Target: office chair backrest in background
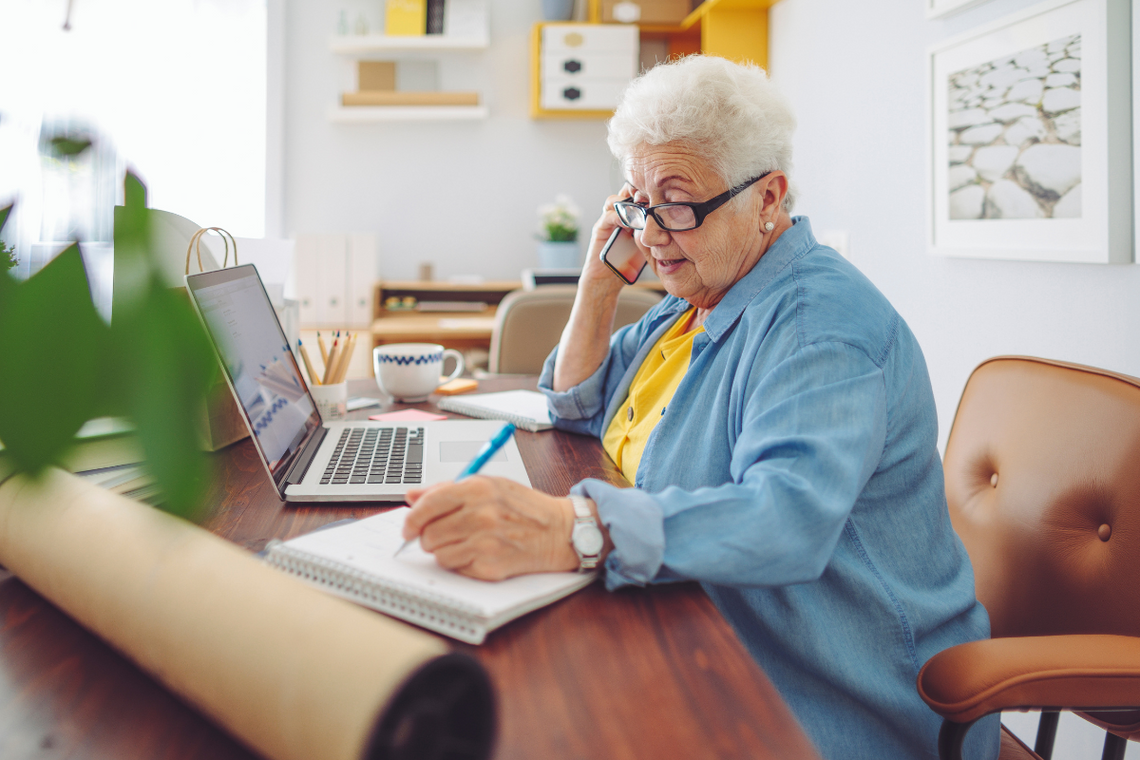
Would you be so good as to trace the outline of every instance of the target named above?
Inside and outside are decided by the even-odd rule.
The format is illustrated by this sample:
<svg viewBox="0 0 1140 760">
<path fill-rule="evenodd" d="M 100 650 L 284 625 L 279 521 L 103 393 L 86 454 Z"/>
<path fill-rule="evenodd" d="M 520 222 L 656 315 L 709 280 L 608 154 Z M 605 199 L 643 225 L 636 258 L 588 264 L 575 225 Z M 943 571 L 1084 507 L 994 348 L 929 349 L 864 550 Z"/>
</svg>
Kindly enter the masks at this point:
<svg viewBox="0 0 1140 760">
<path fill-rule="evenodd" d="M 507 374 L 536 374 L 540 372 L 543 362 L 557 343 L 568 320 L 577 290 L 576 286 L 546 285 L 529 290 L 516 290 L 506 295 L 499 305 L 490 345 L 489 372 Z M 636 321 L 662 298 L 658 292 L 638 287 L 627 287 L 622 290 L 614 323 L 614 330 Z"/>
</svg>

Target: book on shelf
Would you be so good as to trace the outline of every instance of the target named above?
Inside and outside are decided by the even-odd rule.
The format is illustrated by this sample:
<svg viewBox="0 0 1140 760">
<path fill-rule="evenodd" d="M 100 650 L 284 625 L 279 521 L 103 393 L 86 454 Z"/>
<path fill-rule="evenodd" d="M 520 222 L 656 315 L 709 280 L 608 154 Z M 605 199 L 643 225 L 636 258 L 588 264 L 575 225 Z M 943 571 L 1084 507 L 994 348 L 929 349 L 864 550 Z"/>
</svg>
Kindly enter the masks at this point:
<svg viewBox="0 0 1140 760">
<path fill-rule="evenodd" d="M 416 310 L 423 312 L 482 312 L 487 310 L 488 306 L 487 302 L 477 301 L 456 301 L 434 300 L 419 300 L 416 305 Z"/>
<path fill-rule="evenodd" d="M 271 541 L 264 553 L 265 562 L 335 595 L 470 644 L 481 644 L 489 632 L 522 615 L 556 601 L 588 585 L 596 575 L 592 573 L 563 572 L 528 574 L 497 582 L 476 580 L 442 568 L 431 555 L 414 543 L 395 556 L 404 542 L 401 529 L 409 509 L 405 507 L 310 533 L 284 542 Z"/>
<path fill-rule="evenodd" d="M 426 33 L 429 35 L 441 35 L 444 31 L 444 18 L 445 0 L 427 0 L 426 9 Z"/>
<path fill-rule="evenodd" d="M 417 36 L 424 35 L 426 31 L 426 10 L 427 0 L 387 0 L 385 18 L 386 22 L 385 33 L 390 36 Z"/>
<path fill-rule="evenodd" d="M 490 419 L 511 422 L 517 427 L 533 432 L 549 429 L 553 427 L 546 398 L 542 393 L 528 390 L 513 390 L 442 398 L 436 403 L 440 409 L 482 419 Z"/>
<path fill-rule="evenodd" d="M 409 91 L 374 91 L 347 92 L 342 94 L 342 105 L 347 106 L 479 106 L 479 92 Z"/>
</svg>

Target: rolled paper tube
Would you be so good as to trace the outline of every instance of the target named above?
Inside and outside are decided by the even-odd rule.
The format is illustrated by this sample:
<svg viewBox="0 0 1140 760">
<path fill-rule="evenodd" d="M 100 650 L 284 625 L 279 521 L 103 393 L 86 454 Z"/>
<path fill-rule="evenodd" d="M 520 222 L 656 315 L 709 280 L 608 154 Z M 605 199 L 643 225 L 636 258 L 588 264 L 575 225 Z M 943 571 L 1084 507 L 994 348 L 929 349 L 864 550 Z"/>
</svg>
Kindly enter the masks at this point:
<svg viewBox="0 0 1140 760">
<path fill-rule="evenodd" d="M 356 760 L 378 758 L 444 757 L 483 758 L 490 754 L 494 730 L 493 692 L 484 670 L 468 656 L 449 653 L 437 638 L 323 593 L 264 564 L 244 550 L 188 522 L 101 489 L 67 473 L 52 470 L 37 481 L 19 475 L 0 485 L 0 562 L 22 580 L 256 752 L 273 760 Z"/>
</svg>

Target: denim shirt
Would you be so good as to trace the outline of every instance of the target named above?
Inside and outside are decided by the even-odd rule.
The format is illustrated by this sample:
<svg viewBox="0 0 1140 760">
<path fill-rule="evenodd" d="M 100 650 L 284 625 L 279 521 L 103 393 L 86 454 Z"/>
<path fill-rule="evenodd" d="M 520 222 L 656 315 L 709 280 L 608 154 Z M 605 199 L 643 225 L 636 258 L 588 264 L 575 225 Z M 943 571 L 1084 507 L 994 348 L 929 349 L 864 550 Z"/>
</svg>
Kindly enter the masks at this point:
<svg viewBox="0 0 1140 760">
<path fill-rule="evenodd" d="M 704 322 L 705 332 L 695 337 L 689 369 L 648 441 L 632 490 L 586 479 L 572 490 L 594 500 L 615 546 L 605 562 L 607 588 L 682 580 L 699 581 L 792 709 L 825 758 L 935 758 L 940 718 L 919 699 L 914 679 L 925 660 L 947 647 L 989 636 L 988 616 L 974 594 L 974 579 L 968 557 L 949 520 L 939 455 L 934 398 L 921 349 L 904 321 L 870 282 L 838 253 L 815 242 L 807 218 L 798 216 L 751 270 L 732 287 Z M 690 304 L 670 295 L 641 319 L 613 334 L 608 356 L 593 375 L 564 393 L 552 391 L 554 352 L 547 360 L 540 379 L 557 428 L 600 437 L 624 401 L 634 374 L 657 340 Z M 969 733 L 967 758 L 993 758 L 998 754 L 997 716 L 990 716 Z"/>
</svg>

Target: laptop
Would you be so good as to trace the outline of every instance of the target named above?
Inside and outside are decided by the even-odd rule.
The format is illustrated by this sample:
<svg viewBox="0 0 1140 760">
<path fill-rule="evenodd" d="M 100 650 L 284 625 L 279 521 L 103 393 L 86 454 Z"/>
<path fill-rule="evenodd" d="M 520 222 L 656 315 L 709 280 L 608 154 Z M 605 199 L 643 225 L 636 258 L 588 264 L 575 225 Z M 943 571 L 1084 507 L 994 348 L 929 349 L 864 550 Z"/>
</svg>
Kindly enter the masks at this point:
<svg viewBox="0 0 1140 760">
<path fill-rule="evenodd" d="M 306 384 L 254 265 L 246 265 L 185 276 L 190 298 L 209 335 L 258 452 L 283 501 L 294 502 L 403 502 L 408 489 L 454 480 L 504 423 L 495 421 L 430 421 L 395 424 L 371 421 L 323 421 Z M 481 470 L 481 474 L 500 476 L 531 486 L 516 443 L 512 437 Z"/>
</svg>

